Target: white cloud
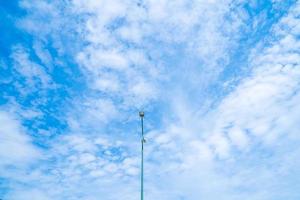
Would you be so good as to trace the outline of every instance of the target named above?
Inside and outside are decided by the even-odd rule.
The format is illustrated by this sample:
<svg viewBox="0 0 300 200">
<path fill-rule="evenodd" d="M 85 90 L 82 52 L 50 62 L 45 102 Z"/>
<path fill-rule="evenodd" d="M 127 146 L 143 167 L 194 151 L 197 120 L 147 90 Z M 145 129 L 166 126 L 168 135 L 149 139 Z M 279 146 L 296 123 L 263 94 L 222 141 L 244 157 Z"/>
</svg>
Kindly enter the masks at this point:
<svg viewBox="0 0 300 200">
<path fill-rule="evenodd" d="M 229 137 L 233 144 L 237 146 L 240 149 L 245 150 L 245 149 L 248 145 L 248 139 L 249 141 L 248 137 L 245 132 L 241 130 L 238 128 L 232 128 L 234 129 L 229 129 L 228 133 L 229 135 Z"/>
<path fill-rule="evenodd" d="M 47 196 L 47 194 L 45 192 L 37 190 L 38 189 L 32 189 L 28 190 L 21 190 L 17 191 L 17 193 L 13 196 L 8 197 L 13 200 L 17 200 L 21 199 L 26 200 L 50 200 L 51 198 Z"/>
<path fill-rule="evenodd" d="M 52 67 L 53 60 L 51 55 L 47 49 L 45 48 L 41 42 L 36 42 L 33 46 L 34 49 L 41 62 L 43 63 L 43 65 L 47 66 L 47 68 L 51 69 Z"/>
<path fill-rule="evenodd" d="M 85 118 L 89 120 L 90 122 L 94 121 L 98 121 L 101 123 L 106 123 L 117 116 L 118 112 L 114 104 L 111 100 L 100 99 L 100 100 L 91 101 L 87 101 L 85 104 L 86 108 L 87 106 L 86 114 Z"/>
<path fill-rule="evenodd" d="M 138 105 L 137 107 L 142 107 L 159 97 L 160 93 L 164 93 L 165 87 L 160 88 L 159 85 L 163 80 L 171 78 L 172 74 L 165 73 L 174 66 L 159 63 L 163 56 L 168 56 L 169 52 L 176 51 L 176 45 L 183 45 L 184 51 L 187 55 L 183 55 L 183 60 L 190 55 L 194 55 L 205 67 L 205 75 L 206 79 L 210 80 L 210 77 L 215 77 L 221 72 L 223 68 L 215 68 L 217 63 L 221 60 L 226 64 L 227 48 L 235 41 L 230 41 L 225 34 L 234 33 L 238 39 L 238 26 L 233 23 L 240 24 L 237 17 L 229 23 L 226 21 L 225 16 L 228 12 L 230 8 L 230 1 L 219 3 L 215 2 L 197 1 L 188 2 L 179 0 L 170 2 L 164 1 L 158 4 L 154 1 L 137 2 L 136 4 L 128 1 L 115 1 L 108 3 L 104 1 L 87 3 L 82 1 L 72 1 L 73 10 L 89 14 L 79 28 L 83 34 L 83 39 L 89 43 L 77 56 L 77 60 L 91 81 L 91 88 L 96 89 L 102 92 L 109 92 L 112 97 L 119 96 L 123 101 L 125 107 L 130 107 Z M 159 49 L 161 45 L 166 45 L 170 47 L 164 49 Z M 181 66 L 185 73 L 189 72 L 183 68 L 189 68 L 189 66 Z M 218 31 L 222 26 L 227 28 L 223 29 L 224 33 Z M 209 68 L 213 71 L 208 76 Z"/>
<path fill-rule="evenodd" d="M 38 149 L 32 144 L 29 136 L 24 133 L 25 130 L 17 119 L 15 119 L 13 115 L 4 111 L 0 111 L 0 125 L 1 123 L 0 132 L 0 138 L 1 142 L 0 149 L 0 168 L 5 167 L 6 165 L 15 166 L 17 169 L 19 166 L 23 166 L 39 158 L 40 158 L 40 153 Z"/>
<path fill-rule="evenodd" d="M 16 46 L 11 50 L 13 51 L 12 56 L 13 61 L 14 59 L 14 68 L 21 76 L 21 77 L 25 78 L 25 83 L 21 85 L 14 83 L 18 88 L 20 86 L 19 91 L 26 95 L 30 92 L 33 92 L 39 90 L 37 89 L 53 88 L 54 85 L 51 78 L 45 71 L 43 67 L 44 66 L 39 65 L 34 62 L 29 58 L 29 54 L 26 50 L 26 49 L 21 46 Z"/>
</svg>

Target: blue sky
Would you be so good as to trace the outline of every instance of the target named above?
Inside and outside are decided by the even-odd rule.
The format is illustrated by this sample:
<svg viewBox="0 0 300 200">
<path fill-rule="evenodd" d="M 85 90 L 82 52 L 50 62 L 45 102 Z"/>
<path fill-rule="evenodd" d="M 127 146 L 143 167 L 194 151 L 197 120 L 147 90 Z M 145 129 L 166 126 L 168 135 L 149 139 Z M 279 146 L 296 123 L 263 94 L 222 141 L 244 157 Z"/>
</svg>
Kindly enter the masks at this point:
<svg viewBox="0 0 300 200">
<path fill-rule="evenodd" d="M 300 19 L 300 2 L 293 0 L 280 1 L 276 0 L 254 1 L 236 0 L 159 0 L 86 0 L 44 1 L 14 0 L 0 2 L 0 197 L 4 200 L 100 200 L 139 200 L 140 134 L 138 111 L 145 110 L 145 131 L 147 142 L 145 146 L 145 199 L 178 200 L 293 200 L 300 199 L 300 135 L 299 131 L 300 109 Z"/>
</svg>

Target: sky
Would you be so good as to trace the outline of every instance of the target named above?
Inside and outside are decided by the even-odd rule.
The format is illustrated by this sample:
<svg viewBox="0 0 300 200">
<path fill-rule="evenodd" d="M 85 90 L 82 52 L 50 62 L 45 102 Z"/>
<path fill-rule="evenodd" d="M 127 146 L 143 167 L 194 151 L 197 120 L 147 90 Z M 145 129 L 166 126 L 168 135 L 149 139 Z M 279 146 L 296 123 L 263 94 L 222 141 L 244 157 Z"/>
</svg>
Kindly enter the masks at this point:
<svg viewBox="0 0 300 200">
<path fill-rule="evenodd" d="M 0 8 L 0 200 L 138 200 L 140 196 L 140 175 L 141 135 L 139 111 L 144 110 L 145 139 L 145 200 L 296 200 L 300 199 L 300 52 L 300 1 L 291 0 L 123 0 L 1 0 Z"/>
</svg>

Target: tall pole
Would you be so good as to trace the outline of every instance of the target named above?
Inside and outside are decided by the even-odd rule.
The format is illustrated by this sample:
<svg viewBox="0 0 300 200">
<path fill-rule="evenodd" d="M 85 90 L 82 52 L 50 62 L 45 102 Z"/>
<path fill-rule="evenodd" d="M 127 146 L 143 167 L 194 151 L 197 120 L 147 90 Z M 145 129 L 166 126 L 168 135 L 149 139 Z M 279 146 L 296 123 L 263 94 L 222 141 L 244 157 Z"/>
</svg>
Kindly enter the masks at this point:
<svg viewBox="0 0 300 200">
<path fill-rule="evenodd" d="M 140 110 L 139 115 L 141 119 L 141 129 L 142 133 L 141 138 L 141 200 L 145 199 L 144 198 L 144 183 L 143 185 L 144 181 L 144 145 L 145 141 L 144 134 L 144 130 L 143 123 L 144 113 L 145 112 L 141 111 Z"/>
</svg>

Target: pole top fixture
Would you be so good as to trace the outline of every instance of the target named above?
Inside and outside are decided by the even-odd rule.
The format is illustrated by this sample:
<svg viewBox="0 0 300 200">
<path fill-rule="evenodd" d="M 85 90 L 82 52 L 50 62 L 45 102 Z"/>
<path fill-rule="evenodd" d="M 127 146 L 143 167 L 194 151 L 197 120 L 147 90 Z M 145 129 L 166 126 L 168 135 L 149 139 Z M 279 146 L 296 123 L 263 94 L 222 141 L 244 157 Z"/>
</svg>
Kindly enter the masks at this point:
<svg viewBox="0 0 300 200">
<path fill-rule="evenodd" d="M 140 110 L 139 115 L 142 119 L 144 117 L 144 113 L 145 112 L 141 111 Z"/>
</svg>

